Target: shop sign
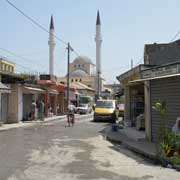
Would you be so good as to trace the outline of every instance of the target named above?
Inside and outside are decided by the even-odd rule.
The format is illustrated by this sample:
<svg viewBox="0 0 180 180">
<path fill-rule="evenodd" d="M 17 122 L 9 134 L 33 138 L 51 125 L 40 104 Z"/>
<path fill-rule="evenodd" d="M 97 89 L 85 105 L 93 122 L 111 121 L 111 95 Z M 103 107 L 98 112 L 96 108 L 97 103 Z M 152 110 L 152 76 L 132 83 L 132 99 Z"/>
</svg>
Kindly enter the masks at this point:
<svg viewBox="0 0 180 180">
<path fill-rule="evenodd" d="M 143 79 L 156 77 L 169 75 L 174 74 L 176 74 L 180 72 L 179 70 L 180 68 L 180 64 L 172 64 L 174 65 L 170 65 L 162 67 L 155 68 L 147 70 L 141 72 L 141 78 Z"/>
</svg>

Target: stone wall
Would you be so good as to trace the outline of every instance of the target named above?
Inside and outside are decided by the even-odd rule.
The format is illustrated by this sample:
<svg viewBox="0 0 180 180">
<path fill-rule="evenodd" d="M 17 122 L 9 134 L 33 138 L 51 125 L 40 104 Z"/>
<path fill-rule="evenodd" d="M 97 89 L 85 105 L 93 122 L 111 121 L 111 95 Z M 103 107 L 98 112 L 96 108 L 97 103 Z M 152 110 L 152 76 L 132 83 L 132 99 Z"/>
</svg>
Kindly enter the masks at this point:
<svg viewBox="0 0 180 180">
<path fill-rule="evenodd" d="M 149 44 L 145 45 L 144 52 L 144 64 L 157 65 L 159 65 L 171 63 L 175 62 L 180 61 L 180 40 L 178 40 L 176 41 L 171 43 L 165 44 L 159 44 L 155 43 L 153 44 Z"/>
</svg>

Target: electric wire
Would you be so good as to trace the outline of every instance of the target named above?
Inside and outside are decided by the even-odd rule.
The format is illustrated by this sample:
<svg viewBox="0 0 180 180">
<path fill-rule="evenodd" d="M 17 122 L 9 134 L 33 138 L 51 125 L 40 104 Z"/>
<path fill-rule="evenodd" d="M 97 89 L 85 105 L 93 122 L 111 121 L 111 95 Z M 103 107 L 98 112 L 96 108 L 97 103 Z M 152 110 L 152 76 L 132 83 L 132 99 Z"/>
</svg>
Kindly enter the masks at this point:
<svg viewBox="0 0 180 180">
<path fill-rule="evenodd" d="M 11 51 L 4 48 L 1 48 L 0 46 L 0 50 L 1 50 L 5 52 L 14 56 L 15 57 L 22 59 L 22 60 L 27 62 L 28 60 L 28 63 L 32 64 L 29 62 L 30 60 L 19 55 L 18 55 L 15 53 Z M 28 67 L 22 65 L 20 66 L 26 69 L 28 69 L 32 71 L 32 70 L 35 71 L 32 69 L 31 69 Z M 46 68 L 48 68 L 44 65 L 38 64 L 45 67 Z M 18 65 L 21 65 L 16 62 L 15 63 Z M 5 59 L 6 59 L 6 58 L 5 57 Z"/>
<path fill-rule="evenodd" d="M 170 41 L 170 42 L 174 41 L 179 34 L 180 34 L 180 29 L 175 35 Z"/>
<path fill-rule="evenodd" d="M 30 21 L 35 25 L 45 32 L 49 34 L 49 30 L 48 30 L 35 20 L 31 17 L 25 13 L 19 8 L 13 4 L 13 3 L 8 0 L 5 0 L 10 6 L 14 8 L 22 15 Z M 65 45 L 67 46 L 68 44 L 67 42 L 60 38 L 55 34 L 54 37 L 59 41 Z M 71 46 L 71 51 L 75 53 L 73 54 L 76 54 L 76 56 L 80 56 L 79 55 L 74 49 L 74 47 L 73 49 L 71 45 L 70 48 Z"/>
</svg>

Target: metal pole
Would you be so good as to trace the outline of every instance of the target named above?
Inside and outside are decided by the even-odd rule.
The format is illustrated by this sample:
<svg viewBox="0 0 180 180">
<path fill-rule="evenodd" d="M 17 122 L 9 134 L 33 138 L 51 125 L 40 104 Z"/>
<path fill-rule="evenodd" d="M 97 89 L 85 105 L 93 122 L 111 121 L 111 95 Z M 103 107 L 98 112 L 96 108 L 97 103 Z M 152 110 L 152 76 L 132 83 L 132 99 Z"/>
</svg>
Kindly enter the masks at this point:
<svg viewBox="0 0 180 180">
<path fill-rule="evenodd" d="M 100 72 L 98 70 L 98 100 L 100 96 Z"/>
<path fill-rule="evenodd" d="M 133 67 L 133 59 L 131 59 L 131 70 Z"/>
<path fill-rule="evenodd" d="M 68 45 L 67 50 L 68 50 L 67 59 L 68 60 L 67 63 L 67 108 L 68 110 L 69 100 L 69 71 L 70 57 L 70 45 L 68 41 Z"/>
</svg>

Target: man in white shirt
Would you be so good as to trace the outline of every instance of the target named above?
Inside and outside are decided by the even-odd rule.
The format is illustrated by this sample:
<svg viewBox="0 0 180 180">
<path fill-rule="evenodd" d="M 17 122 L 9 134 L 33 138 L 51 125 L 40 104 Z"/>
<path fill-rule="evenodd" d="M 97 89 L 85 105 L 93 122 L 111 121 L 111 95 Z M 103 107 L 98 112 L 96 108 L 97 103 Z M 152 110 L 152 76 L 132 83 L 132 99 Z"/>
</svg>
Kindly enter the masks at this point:
<svg viewBox="0 0 180 180">
<path fill-rule="evenodd" d="M 69 127 L 71 123 L 73 127 L 75 120 L 74 112 L 75 110 L 75 106 L 71 103 L 68 105 L 68 108 L 67 119 Z"/>
</svg>

